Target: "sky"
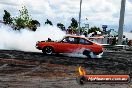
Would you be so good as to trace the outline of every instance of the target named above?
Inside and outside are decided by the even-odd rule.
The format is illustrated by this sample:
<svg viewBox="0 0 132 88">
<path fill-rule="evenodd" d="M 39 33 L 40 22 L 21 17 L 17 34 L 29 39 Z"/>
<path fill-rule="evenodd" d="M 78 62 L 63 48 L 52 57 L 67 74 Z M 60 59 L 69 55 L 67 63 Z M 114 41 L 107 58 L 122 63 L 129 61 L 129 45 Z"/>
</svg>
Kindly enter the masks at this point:
<svg viewBox="0 0 132 88">
<path fill-rule="evenodd" d="M 67 27 L 69 26 L 71 22 L 71 18 L 75 18 L 78 22 L 79 12 L 79 8 L 80 0 L 0 0 L 0 20 L 4 19 L 3 18 L 4 10 L 6 10 L 11 13 L 11 17 L 15 17 L 19 15 L 19 10 L 20 10 L 22 6 L 26 6 L 29 12 L 29 13 L 34 20 L 38 20 L 43 26 L 46 20 L 47 19 L 51 20 L 54 25 L 55 25 L 58 23 L 62 23 Z M 108 25 L 108 29 L 113 29 L 118 30 L 119 18 L 120 14 L 121 0 L 82 0 L 82 12 L 81 25 L 82 27 L 86 25 L 84 24 L 89 24 L 91 28 L 93 26 L 102 27 L 102 25 Z M 124 31 L 126 31 L 128 32 L 132 30 L 132 0 L 126 0 L 126 9 L 125 16 Z"/>
</svg>

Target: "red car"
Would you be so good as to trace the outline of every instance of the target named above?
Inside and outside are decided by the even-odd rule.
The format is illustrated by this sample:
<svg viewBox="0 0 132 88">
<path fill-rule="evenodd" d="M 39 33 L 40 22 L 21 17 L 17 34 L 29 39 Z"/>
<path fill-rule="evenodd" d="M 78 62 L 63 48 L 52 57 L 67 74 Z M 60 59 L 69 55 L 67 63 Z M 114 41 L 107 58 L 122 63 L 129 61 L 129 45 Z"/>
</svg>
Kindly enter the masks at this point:
<svg viewBox="0 0 132 88">
<path fill-rule="evenodd" d="M 97 55 L 102 54 L 103 52 L 103 48 L 102 46 L 95 43 L 94 43 L 86 38 L 81 36 L 66 36 L 60 41 L 57 42 L 51 41 L 49 38 L 48 41 L 41 41 L 41 42 L 39 41 L 37 42 L 36 47 L 37 49 L 42 50 L 43 53 L 46 54 L 51 55 L 49 54 L 58 53 L 82 53 L 82 54 L 87 56 L 87 57 L 91 58 L 91 55 L 90 55 L 92 51 L 92 54 Z"/>
</svg>

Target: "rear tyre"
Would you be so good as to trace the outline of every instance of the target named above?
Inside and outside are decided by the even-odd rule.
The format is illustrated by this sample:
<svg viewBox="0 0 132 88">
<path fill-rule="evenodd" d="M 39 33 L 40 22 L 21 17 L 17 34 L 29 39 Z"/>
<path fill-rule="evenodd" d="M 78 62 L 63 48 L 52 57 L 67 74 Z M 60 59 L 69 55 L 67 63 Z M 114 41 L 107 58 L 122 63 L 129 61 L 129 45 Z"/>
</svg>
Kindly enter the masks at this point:
<svg viewBox="0 0 132 88">
<path fill-rule="evenodd" d="M 91 58 L 90 53 L 92 52 L 89 50 L 84 50 L 83 53 L 83 55 L 86 55 L 90 60 Z"/>
<path fill-rule="evenodd" d="M 47 46 L 43 48 L 42 52 L 46 55 L 52 55 L 54 51 L 54 49 L 52 47 L 48 46 Z"/>
</svg>

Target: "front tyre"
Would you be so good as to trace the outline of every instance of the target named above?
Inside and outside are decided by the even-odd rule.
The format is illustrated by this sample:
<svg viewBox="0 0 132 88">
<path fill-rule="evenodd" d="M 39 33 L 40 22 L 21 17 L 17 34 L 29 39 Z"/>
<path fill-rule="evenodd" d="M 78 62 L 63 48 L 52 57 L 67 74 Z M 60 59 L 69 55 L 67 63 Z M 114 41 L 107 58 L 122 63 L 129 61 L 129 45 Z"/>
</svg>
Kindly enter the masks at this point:
<svg viewBox="0 0 132 88">
<path fill-rule="evenodd" d="M 90 60 L 91 58 L 91 54 L 90 56 L 91 51 L 89 50 L 84 50 L 83 53 L 83 55 L 86 55 Z"/>
<path fill-rule="evenodd" d="M 54 51 L 54 49 L 52 47 L 48 46 L 47 46 L 43 48 L 42 51 L 44 54 L 48 55 L 52 55 Z"/>
</svg>

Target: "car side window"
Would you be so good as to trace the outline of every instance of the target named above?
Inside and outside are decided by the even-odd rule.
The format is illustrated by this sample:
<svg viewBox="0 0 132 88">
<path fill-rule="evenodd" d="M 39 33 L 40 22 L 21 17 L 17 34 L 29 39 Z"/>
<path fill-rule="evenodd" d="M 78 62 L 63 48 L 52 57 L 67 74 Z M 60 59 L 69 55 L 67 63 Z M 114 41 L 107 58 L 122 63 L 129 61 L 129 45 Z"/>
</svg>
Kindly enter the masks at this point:
<svg viewBox="0 0 132 88">
<path fill-rule="evenodd" d="M 81 38 L 80 37 L 79 44 L 90 45 L 93 43 L 85 39 Z"/>
<path fill-rule="evenodd" d="M 70 37 L 69 38 L 69 43 L 74 43 L 74 38 Z"/>
<path fill-rule="evenodd" d="M 77 39 L 73 37 L 67 37 L 63 39 L 63 42 L 66 43 L 71 43 L 76 44 L 77 43 Z"/>
<path fill-rule="evenodd" d="M 69 38 L 67 37 L 63 39 L 62 42 L 66 43 L 69 42 Z"/>
</svg>

